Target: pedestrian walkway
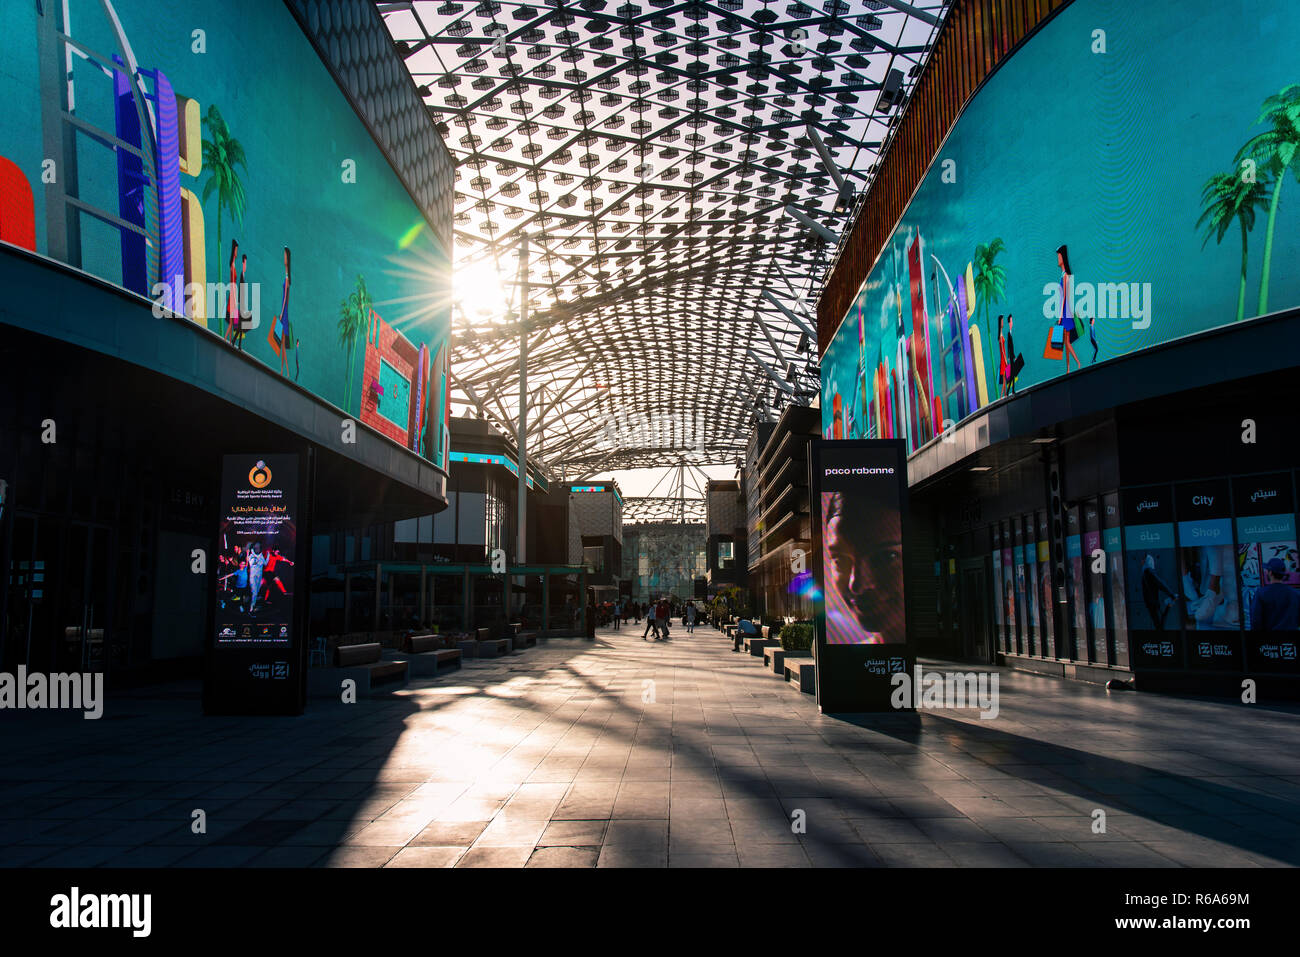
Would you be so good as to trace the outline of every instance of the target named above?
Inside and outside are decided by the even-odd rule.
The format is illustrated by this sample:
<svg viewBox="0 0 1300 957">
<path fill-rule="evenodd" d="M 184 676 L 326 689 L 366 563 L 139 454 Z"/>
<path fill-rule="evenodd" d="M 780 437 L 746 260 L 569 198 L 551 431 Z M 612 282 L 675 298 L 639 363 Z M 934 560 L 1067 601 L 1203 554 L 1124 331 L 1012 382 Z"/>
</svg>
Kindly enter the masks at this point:
<svg viewBox="0 0 1300 957">
<path fill-rule="evenodd" d="M 1077 683 L 1003 671 L 999 716 L 983 721 L 973 709 L 862 717 L 854 722 L 819 715 L 812 697 L 792 689 L 705 624 L 690 637 L 677 627 L 670 642 L 643 642 L 639 630 L 602 630 L 595 641 L 558 639 L 501 659 L 466 662 L 464 668 L 355 705 L 315 701 L 301 718 L 202 718 L 193 689 L 152 689 L 110 699 L 101 721 L 60 713 L 0 712 L 6 754 L 0 773 L 0 865 L 471 867 L 564 866 L 1264 866 L 1300 864 L 1300 710 L 1106 691 Z M 193 833 L 201 811 L 207 832 Z"/>
</svg>

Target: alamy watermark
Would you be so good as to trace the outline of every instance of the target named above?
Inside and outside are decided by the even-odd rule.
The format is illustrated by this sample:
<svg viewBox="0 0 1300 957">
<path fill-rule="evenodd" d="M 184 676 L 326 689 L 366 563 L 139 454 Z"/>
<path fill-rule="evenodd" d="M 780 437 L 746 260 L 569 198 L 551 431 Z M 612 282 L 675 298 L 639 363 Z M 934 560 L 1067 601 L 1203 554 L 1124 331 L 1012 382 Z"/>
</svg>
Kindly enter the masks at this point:
<svg viewBox="0 0 1300 957">
<path fill-rule="evenodd" d="M 890 700 L 892 707 L 899 710 L 918 709 L 950 709 L 979 708 L 981 721 L 995 719 L 999 712 L 999 673 L 924 672 L 919 662 L 916 666 L 914 680 L 904 671 L 895 672 L 890 679 L 893 689 Z"/>
<path fill-rule="evenodd" d="M 104 701 L 104 673 L 57 673 L 48 675 L 37 672 L 29 673 L 25 665 L 18 665 L 15 674 L 0 671 L 0 709 L 29 710 L 52 710 L 56 709 L 83 710 L 85 720 L 96 720 L 102 717 Z"/>
<path fill-rule="evenodd" d="M 704 412 L 687 413 L 683 412 L 645 414 L 620 412 L 606 417 L 603 423 L 603 432 L 599 445 L 606 449 L 631 448 L 671 448 L 704 452 L 706 440 L 706 417 Z"/>
<path fill-rule="evenodd" d="M 221 283 L 179 283 L 156 282 L 151 291 L 153 302 L 152 312 L 155 318 L 162 318 L 169 314 L 191 317 L 201 315 L 211 319 L 224 319 L 230 314 L 232 303 L 242 330 L 256 329 L 260 323 L 260 300 L 261 282 Z"/>
<path fill-rule="evenodd" d="M 1152 283 L 1099 283 L 1079 282 L 1071 284 L 1071 316 L 1080 321 L 1095 319 L 1130 320 L 1134 329 L 1145 329 L 1150 326 L 1152 311 Z M 1048 283 L 1043 286 L 1044 303 L 1043 314 L 1046 319 L 1059 320 L 1062 315 L 1062 291 L 1059 283 Z"/>
</svg>

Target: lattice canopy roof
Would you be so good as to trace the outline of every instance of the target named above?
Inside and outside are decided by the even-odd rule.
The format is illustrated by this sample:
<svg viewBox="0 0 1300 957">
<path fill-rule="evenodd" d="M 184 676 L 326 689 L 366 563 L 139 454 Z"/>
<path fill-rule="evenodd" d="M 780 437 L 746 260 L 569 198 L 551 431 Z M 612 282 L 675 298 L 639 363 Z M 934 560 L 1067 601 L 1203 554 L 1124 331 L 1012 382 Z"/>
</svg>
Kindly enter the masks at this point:
<svg viewBox="0 0 1300 957">
<path fill-rule="evenodd" d="M 376 4 L 458 166 L 454 207 L 458 270 L 492 261 L 503 276 L 527 278 L 529 357 L 528 454 L 563 479 L 604 470 L 676 463 L 731 464 L 739 458 L 756 417 L 771 417 L 788 402 L 807 404 L 818 390 L 813 311 L 825 266 L 895 124 L 946 8 L 946 0 L 830 0 L 817 4 L 736 0 L 705 2 L 586 0 L 416 2 Z M 487 325 L 457 314 L 453 339 L 454 397 L 513 433 L 518 415 L 519 322 Z M 527 236 L 527 272 L 520 271 L 519 249 Z"/>
</svg>

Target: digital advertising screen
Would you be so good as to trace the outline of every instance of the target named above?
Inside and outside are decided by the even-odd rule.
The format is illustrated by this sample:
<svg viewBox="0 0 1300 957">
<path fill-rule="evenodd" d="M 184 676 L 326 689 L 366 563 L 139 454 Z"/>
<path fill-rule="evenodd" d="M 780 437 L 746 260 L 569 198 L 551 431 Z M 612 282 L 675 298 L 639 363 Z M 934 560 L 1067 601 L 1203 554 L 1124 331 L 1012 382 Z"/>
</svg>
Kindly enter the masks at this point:
<svg viewBox="0 0 1300 957">
<path fill-rule="evenodd" d="M 1300 644 L 1300 559 L 1298 553 L 1292 482 L 1289 472 L 1268 475 L 1244 476 L 1233 480 L 1233 494 L 1236 516 L 1237 566 L 1241 595 L 1241 609 L 1247 670 L 1288 673 L 1300 672 L 1297 649 Z"/>
<path fill-rule="evenodd" d="M 817 691 L 819 707 L 825 712 L 890 711 L 891 675 L 912 671 L 907 647 L 903 532 L 906 474 L 903 443 L 894 440 L 841 442 L 814 440 L 809 452 L 810 484 L 817 510 L 814 517 L 815 589 L 815 617 L 817 625 Z"/>
<path fill-rule="evenodd" d="M 1078 660 L 1088 661 L 1088 624 L 1086 598 L 1084 587 L 1083 545 L 1081 511 L 1077 505 L 1068 509 L 1066 513 L 1066 564 L 1070 620 L 1069 629 L 1074 651 L 1072 657 Z"/>
<path fill-rule="evenodd" d="M 445 466 L 447 346 L 451 319 L 451 250 L 410 194 L 285 3 L 241 0 L 218 6 L 199 0 L 57 0 L 0 4 L 0 29 L 6 38 L 0 77 L 0 192 L 17 198 L 22 222 L 6 219 L 5 237 L 22 237 L 18 244 L 139 296 L 161 323 L 180 317 L 239 352 L 439 466 Z M 159 367 L 184 368 L 180 357 L 159 356 Z"/>
<path fill-rule="evenodd" d="M 298 462 L 295 456 L 262 456 L 240 455 L 224 457 L 220 524 L 218 540 L 217 613 L 215 641 L 218 648 L 254 645 L 290 645 L 293 639 L 295 566 L 298 553 Z"/>
<path fill-rule="evenodd" d="M 1037 530 L 1036 554 L 1038 566 L 1037 580 L 1039 597 L 1042 657 L 1051 658 L 1056 657 L 1055 627 L 1056 617 L 1051 563 L 1048 515 L 1046 511 L 1036 512 Z"/>
<path fill-rule="evenodd" d="M 1217 670 L 1239 670 L 1242 665 L 1240 636 L 1241 612 L 1236 573 L 1237 555 L 1234 542 L 1229 485 L 1227 479 L 1177 485 L 1175 493 L 1181 581 L 1186 646 L 1189 666 Z"/>
<path fill-rule="evenodd" d="M 1010 652 L 1006 639 L 1004 607 L 1001 598 L 1003 591 L 1003 576 L 1001 546 L 1001 534 L 1000 525 L 995 523 L 991 528 L 991 562 L 993 581 L 993 591 L 995 599 L 993 603 L 993 612 L 998 651 Z"/>
<path fill-rule="evenodd" d="M 213 632 L 205 678 L 205 708 L 209 711 L 300 711 L 301 687 L 305 681 L 300 626 L 308 571 L 304 566 L 301 458 L 296 454 L 250 453 L 223 456 L 213 607 Z"/>
<path fill-rule="evenodd" d="M 1181 593 L 1173 516 L 1173 492 L 1167 485 L 1124 490 L 1121 497 L 1123 521 L 1125 601 L 1133 668 L 1183 668 Z"/>
<path fill-rule="evenodd" d="M 1119 494 L 1109 493 L 1102 499 L 1103 545 L 1106 555 L 1109 596 L 1108 609 L 1114 639 L 1112 664 L 1122 667 L 1130 667 L 1123 546 Z"/>
<path fill-rule="evenodd" d="M 1227 15 L 1215 0 L 1159 4 L 1096 0 L 1066 5 L 1003 61 L 966 104 L 822 354 L 822 433 L 849 438 L 902 437 L 912 452 L 943 431 L 944 420 L 958 422 L 999 398 L 1075 370 L 1220 326 L 1241 322 L 1300 305 L 1300 269 L 1279 267 L 1300 262 L 1300 202 L 1295 202 L 1294 127 L 1300 87 L 1293 13 Z M 832 399 L 861 393 L 870 397 L 867 415 L 846 416 Z M 1088 40 L 1106 23 L 1104 52 Z M 1068 350 L 1047 348 L 1055 326 Z"/>
</svg>

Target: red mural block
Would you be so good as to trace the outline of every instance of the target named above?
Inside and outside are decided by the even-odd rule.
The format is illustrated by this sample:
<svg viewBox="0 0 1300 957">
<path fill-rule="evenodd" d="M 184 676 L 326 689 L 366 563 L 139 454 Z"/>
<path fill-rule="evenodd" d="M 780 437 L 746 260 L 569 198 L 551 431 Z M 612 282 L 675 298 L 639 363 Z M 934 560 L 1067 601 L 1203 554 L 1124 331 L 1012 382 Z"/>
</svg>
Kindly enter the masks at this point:
<svg viewBox="0 0 1300 957">
<path fill-rule="evenodd" d="M 34 198 L 31 186 L 19 167 L 7 158 L 0 156 L 0 240 L 35 252 Z"/>
<path fill-rule="evenodd" d="M 399 332 L 391 327 L 374 311 L 366 346 L 363 368 L 360 415 L 363 423 L 375 429 L 394 441 L 409 448 L 414 415 L 416 365 L 419 351 Z M 392 401 L 392 397 L 381 397 L 376 390 L 380 380 L 380 365 L 382 359 L 410 383 L 410 393 L 403 419 L 405 426 L 398 426 L 378 410 L 384 400 Z"/>
</svg>

